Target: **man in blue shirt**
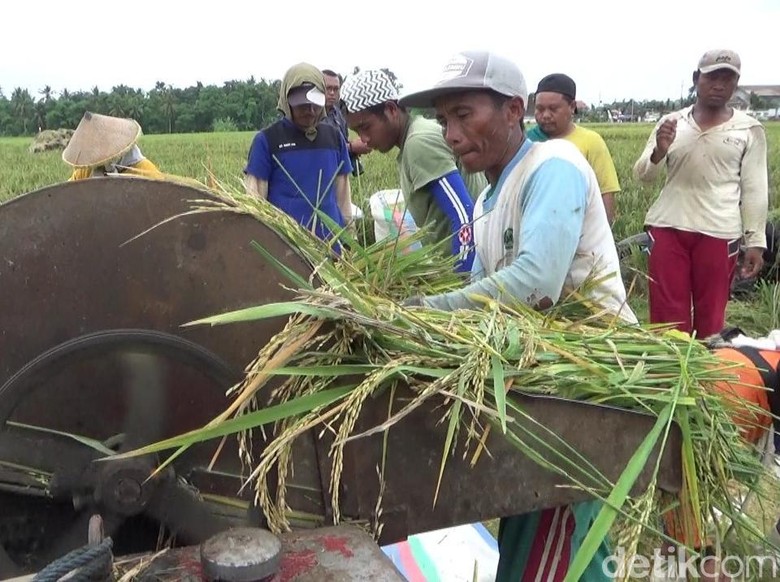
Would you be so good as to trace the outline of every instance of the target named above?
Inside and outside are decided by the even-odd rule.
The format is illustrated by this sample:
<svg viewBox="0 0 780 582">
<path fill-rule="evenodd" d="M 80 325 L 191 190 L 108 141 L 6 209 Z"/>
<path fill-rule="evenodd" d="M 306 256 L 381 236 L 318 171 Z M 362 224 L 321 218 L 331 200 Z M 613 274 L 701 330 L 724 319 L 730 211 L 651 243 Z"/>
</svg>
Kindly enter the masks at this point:
<svg viewBox="0 0 780 582">
<path fill-rule="evenodd" d="M 313 65 L 301 63 L 287 70 L 281 84 L 277 109 L 285 116 L 259 132 L 253 140 L 244 172 L 246 190 L 251 195 L 266 199 L 322 239 L 332 238 L 331 230 L 324 224 L 320 213 L 327 215 L 340 227 L 348 225 L 352 219 L 351 193 L 348 177 L 352 170 L 345 140 L 337 128 L 332 125 L 323 123 L 325 99 L 323 74 Z"/>
<path fill-rule="evenodd" d="M 629 323 L 637 320 L 625 304 L 626 294 L 620 275 L 618 257 L 594 172 L 573 144 L 562 139 L 536 144 L 525 139 L 523 120 L 528 96 L 524 77 L 515 64 L 493 53 L 475 51 L 456 54 L 445 66 L 440 80 L 430 89 L 405 96 L 399 102 L 409 107 L 434 107 L 446 140 L 467 171 L 484 171 L 490 186 L 477 200 L 474 210 L 474 240 L 477 252 L 472 269 L 473 282 L 461 290 L 434 296 L 411 298 L 405 305 L 423 305 L 444 310 L 480 309 L 480 298 L 491 298 L 510 304 L 517 301 L 541 309 L 552 306 L 569 290 L 574 290 L 592 276 L 602 281 L 585 290 L 594 303 L 614 311 Z M 499 563 L 496 582 L 539 580 L 562 581 L 602 504 L 592 501 L 502 518 L 499 533 Z M 579 579 L 594 582 L 611 579 L 603 567 L 610 550 L 603 543 Z"/>
</svg>

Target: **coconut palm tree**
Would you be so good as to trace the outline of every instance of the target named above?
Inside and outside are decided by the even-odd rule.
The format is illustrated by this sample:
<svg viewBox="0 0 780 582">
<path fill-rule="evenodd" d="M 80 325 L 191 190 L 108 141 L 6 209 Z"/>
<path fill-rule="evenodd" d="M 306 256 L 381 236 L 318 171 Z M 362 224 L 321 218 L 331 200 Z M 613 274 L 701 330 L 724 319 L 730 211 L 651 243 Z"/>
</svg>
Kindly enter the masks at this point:
<svg viewBox="0 0 780 582">
<path fill-rule="evenodd" d="M 52 87 L 46 84 L 43 88 L 38 91 L 39 94 L 43 96 L 44 103 L 48 104 L 52 98 L 53 92 Z"/>
<path fill-rule="evenodd" d="M 27 135 L 27 126 L 33 113 L 34 105 L 34 101 L 27 89 L 16 88 L 13 93 L 11 99 L 12 109 L 15 114 L 17 121 L 21 121 L 23 133 Z"/>
<path fill-rule="evenodd" d="M 161 101 L 164 115 L 165 115 L 168 121 L 168 133 L 172 133 L 172 127 L 176 112 L 177 99 L 172 86 L 168 85 L 163 91 L 161 97 Z"/>
</svg>

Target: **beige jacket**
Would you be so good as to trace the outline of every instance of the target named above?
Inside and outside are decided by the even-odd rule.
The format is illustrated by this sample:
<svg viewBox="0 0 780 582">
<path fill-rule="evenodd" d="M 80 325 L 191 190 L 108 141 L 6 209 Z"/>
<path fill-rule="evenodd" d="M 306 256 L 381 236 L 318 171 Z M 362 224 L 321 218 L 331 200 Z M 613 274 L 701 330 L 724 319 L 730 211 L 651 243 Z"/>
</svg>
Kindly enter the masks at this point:
<svg viewBox="0 0 780 582">
<path fill-rule="evenodd" d="M 693 108 L 689 107 L 663 117 L 657 124 L 648 140 L 644 151 L 634 166 L 634 174 L 640 181 L 651 182 L 657 178 L 664 166 L 667 171 L 666 181 L 657 199 L 647 213 L 645 224 L 702 233 L 713 237 L 732 240 L 744 237 L 745 246 L 766 248 L 765 229 L 768 205 L 767 145 L 764 129 L 758 121 L 744 113 L 735 110 L 731 119 L 703 132 L 693 119 Z M 663 122 L 670 117 L 677 117 L 676 137 L 665 158 L 656 165 L 649 160 L 656 145 L 656 132 Z"/>
</svg>

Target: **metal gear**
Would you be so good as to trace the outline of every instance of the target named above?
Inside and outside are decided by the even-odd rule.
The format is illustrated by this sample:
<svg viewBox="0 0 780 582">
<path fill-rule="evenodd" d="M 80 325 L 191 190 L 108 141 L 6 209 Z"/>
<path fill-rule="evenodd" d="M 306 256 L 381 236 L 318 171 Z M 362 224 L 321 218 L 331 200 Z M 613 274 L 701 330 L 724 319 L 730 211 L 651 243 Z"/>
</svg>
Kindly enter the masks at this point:
<svg viewBox="0 0 780 582">
<path fill-rule="evenodd" d="M 23 570 L 35 568 L 84 543 L 85 522 L 95 510 L 102 514 L 109 534 L 115 533 L 128 517 L 142 515 L 168 526 L 188 543 L 199 542 L 229 525 L 210 513 L 197 494 L 169 469 L 157 478 L 148 479 L 157 461 L 150 456 L 95 462 L 109 451 L 96 450 L 97 437 L 109 434 L 121 453 L 178 432 L 167 426 L 172 405 L 166 383 L 174 366 L 180 374 L 185 369 L 208 380 L 204 383 L 221 396 L 239 375 L 214 354 L 199 345 L 168 333 L 146 330 L 108 330 L 72 339 L 36 357 L 0 387 L 0 455 L 6 468 L 0 474 L 0 492 L 14 512 L 4 511 L 0 524 L 0 537 L 7 559 L 0 559 L 0 574 L 16 575 L 8 566 L 8 558 Z M 48 389 L 82 390 L 80 383 L 68 384 L 75 370 L 79 378 L 96 382 L 99 394 L 105 387 L 105 407 L 121 407 L 124 414 L 110 414 L 112 421 L 121 418 L 123 424 L 108 431 L 106 419 L 77 419 L 73 430 L 54 422 L 56 428 L 31 425 L 35 411 L 25 411 L 25 402 Z M 32 467 L 51 478 L 37 489 L 24 481 L 29 476 L 18 467 Z M 198 465 L 182 457 L 173 465 L 187 473 Z M 116 384 L 122 384 L 124 399 L 115 397 Z M 194 409 L 190 429 L 199 426 Z M 190 406 L 198 407 L 196 391 Z M 93 375 L 84 376 L 85 366 Z M 64 431 L 79 437 L 64 436 Z"/>
</svg>

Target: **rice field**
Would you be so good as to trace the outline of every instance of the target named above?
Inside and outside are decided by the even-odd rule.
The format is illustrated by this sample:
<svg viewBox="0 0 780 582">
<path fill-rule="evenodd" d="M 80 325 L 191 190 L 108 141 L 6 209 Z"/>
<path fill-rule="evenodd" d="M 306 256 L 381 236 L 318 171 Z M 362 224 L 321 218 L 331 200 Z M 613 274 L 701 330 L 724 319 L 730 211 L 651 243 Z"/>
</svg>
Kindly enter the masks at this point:
<svg viewBox="0 0 780 582">
<path fill-rule="evenodd" d="M 157 135 L 142 136 L 140 143 L 143 152 L 165 172 L 205 181 L 210 172 L 224 184 L 235 185 L 239 181 L 254 132 Z M 632 175 L 632 167 L 642 150 L 653 125 L 648 124 L 600 124 L 588 126 L 602 133 L 615 162 L 622 189 L 616 200 L 617 216 L 613 229 L 616 241 L 641 231 L 644 216 L 657 191 L 657 187 L 637 184 Z M 31 138 L 0 138 L 0 202 L 67 179 L 70 169 L 61 159 L 59 150 L 36 154 L 28 153 Z M 395 153 L 386 154 L 372 153 L 364 158 L 365 174 L 352 180 L 354 202 L 367 211 L 367 199 L 376 190 L 397 187 Z M 776 310 L 777 287 L 767 289 L 750 304 L 734 302 L 730 307 L 729 323 L 742 326 L 751 333 L 763 333 L 780 325 L 780 315 Z M 766 124 L 769 147 L 770 210 L 780 208 L 780 123 L 770 121 Z M 634 257 L 631 266 L 636 276 L 631 298 L 632 306 L 639 315 L 646 313 L 643 273 L 645 269 L 643 257 Z"/>
<path fill-rule="evenodd" d="M 219 179 L 228 183 L 239 179 L 254 132 L 229 133 L 178 134 L 142 136 L 140 143 L 143 152 L 165 172 L 204 180 L 210 170 Z M 643 148 L 652 126 L 647 124 L 599 124 L 588 126 L 600 132 L 608 145 L 615 162 L 622 189 L 617 199 L 618 214 L 613 230 L 617 240 L 641 230 L 643 217 L 655 194 L 655 187 L 639 185 L 632 177 L 632 167 Z M 31 138 L 0 138 L 0 202 L 30 191 L 67 179 L 69 175 L 69 167 L 61 160 L 59 151 L 32 154 L 27 151 Z M 372 153 L 364 158 L 365 173 L 359 178 L 353 178 L 353 191 L 357 203 L 362 205 L 370 194 L 379 189 L 393 187 L 397 184 L 394 152 L 386 155 Z M 766 123 L 769 145 L 770 207 L 777 209 L 780 195 L 780 123 Z"/>
</svg>

